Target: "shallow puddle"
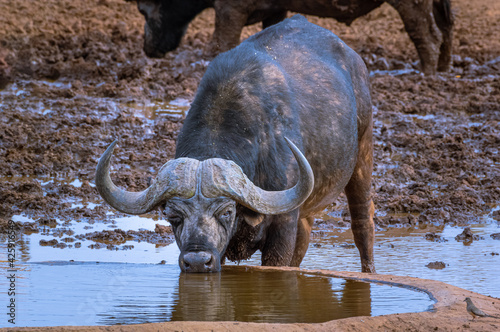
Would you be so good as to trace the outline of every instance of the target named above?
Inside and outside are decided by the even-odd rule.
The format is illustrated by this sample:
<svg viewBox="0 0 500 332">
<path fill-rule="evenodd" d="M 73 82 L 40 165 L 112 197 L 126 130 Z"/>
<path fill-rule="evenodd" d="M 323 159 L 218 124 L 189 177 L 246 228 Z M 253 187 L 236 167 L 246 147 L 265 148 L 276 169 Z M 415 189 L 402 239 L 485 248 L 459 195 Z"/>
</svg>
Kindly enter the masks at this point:
<svg viewBox="0 0 500 332">
<path fill-rule="evenodd" d="M 373 316 L 386 314 L 425 311 L 434 303 L 427 294 L 398 287 L 290 272 L 257 271 L 240 267 L 226 267 L 221 274 L 182 274 L 176 265 L 97 263 L 30 263 L 19 265 L 17 276 L 18 294 L 16 298 L 19 326 L 103 325 L 130 324 L 172 321 L 225 321 L 290 323 L 295 322 L 311 323 L 356 316 Z"/>
<path fill-rule="evenodd" d="M 55 239 L 61 241 L 66 235 L 64 229 L 72 230 L 71 238 L 75 238 L 79 235 L 99 231 L 120 229 L 125 230 L 143 230 L 154 231 L 156 223 L 167 227 L 167 222 L 143 216 L 115 217 L 111 222 L 103 223 L 88 223 L 83 221 L 79 222 L 74 221 L 69 224 L 65 224 L 59 220 L 55 220 L 61 225 L 56 228 L 64 230 L 55 235 L 46 227 L 46 231 L 23 236 L 20 242 L 18 258 L 23 262 L 45 262 L 60 261 L 64 262 L 75 261 L 99 263 L 107 262 L 134 263 L 151 263 L 155 264 L 164 261 L 168 264 L 177 264 L 178 256 L 178 250 L 176 245 L 153 244 L 143 241 L 127 241 L 117 246 L 112 250 L 95 247 L 96 242 L 84 239 L 78 239 L 68 243 L 68 247 L 62 248 L 40 245 L 40 241 L 49 241 Z M 35 222 L 31 218 L 20 216 L 14 216 L 12 220 L 18 222 Z M 89 202 L 86 207 L 93 206 Z M 0 247 L 6 246 L 3 242 Z"/>
<path fill-rule="evenodd" d="M 500 232 L 500 226 L 495 222 L 468 225 L 474 234 L 483 238 L 469 243 L 455 241 L 455 237 L 462 232 L 464 227 L 449 225 L 443 226 L 423 225 L 419 228 L 413 228 L 391 227 L 384 231 L 376 231 L 375 248 L 374 252 L 377 273 L 416 277 L 442 281 L 468 290 L 495 297 L 500 297 L 500 283 L 498 279 L 500 272 L 500 240 L 494 239 L 489 235 Z M 301 265 L 303 269 L 326 269 L 338 271 L 359 271 L 359 253 L 354 244 L 352 233 L 349 229 L 340 229 L 333 231 L 317 230 L 313 231 L 313 237 L 307 253 Z M 432 232 L 447 240 L 443 242 L 434 242 L 426 239 L 425 234 Z M 434 269 L 426 266 L 435 261 L 443 262 L 446 266 L 441 269 Z M 254 255 L 251 260 L 239 264 L 260 264 L 260 257 Z"/>
<path fill-rule="evenodd" d="M 490 237 L 491 234 L 500 232 L 500 228 L 496 223 L 470 224 L 471 232 L 484 238 L 473 242 L 467 245 L 454 239 L 462 232 L 464 227 L 450 225 L 438 227 L 431 225 L 426 225 L 422 228 L 390 228 L 386 231 L 376 233 L 375 252 L 375 258 L 378 273 L 401 275 L 437 280 L 480 293 L 500 298 L 500 284 L 498 280 L 500 273 L 500 241 Z M 302 267 L 311 268 L 318 265 L 328 269 L 357 271 L 359 260 L 357 249 L 346 249 L 338 247 L 338 243 L 353 243 L 351 232 L 347 231 L 343 234 L 331 234 L 330 239 L 326 236 L 314 241 L 323 245 L 319 247 L 312 246 L 308 252 L 308 256 Z M 433 242 L 425 239 L 425 234 L 434 232 L 444 238 L 447 242 Z M 427 267 L 428 263 L 439 261 L 446 263 L 445 269 L 432 269 Z"/>
<path fill-rule="evenodd" d="M 127 100 L 119 100 L 114 98 L 96 97 L 79 94 L 75 98 L 81 101 L 86 101 L 92 104 L 97 104 L 104 108 L 118 112 L 123 111 L 132 113 L 139 117 L 145 118 L 148 120 L 153 121 L 160 117 L 165 116 L 181 119 L 185 117 L 190 107 L 190 101 L 183 98 L 178 98 L 170 101 L 158 100 L 137 100 L 133 99 Z M 28 81 L 21 80 L 10 85 L 5 89 L 0 91 L 0 96 L 23 98 L 32 98 L 33 88 L 38 88 L 51 89 L 59 91 L 70 91 L 72 87 L 71 82 L 38 80 Z M 53 112 L 51 104 L 57 99 L 52 100 L 48 98 L 34 103 L 34 106 L 28 110 L 38 114 L 47 115 Z M 0 108 L 3 104 L 0 99 Z M 104 116 L 103 120 L 108 120 Z"/>
<path fill-rule="evenodd" d="M 179 118 L 184 118 L 190 106 L 190 103 L 187 99 L 179 98 L 168 102 L 162 101 L 135 102 L 128 102 L 124 103 L 124 106 L 131 108 L 135 110 L 142 115 L 148 119 L 153 120 L 160 116 L 164 115 Z"/>
</svg>

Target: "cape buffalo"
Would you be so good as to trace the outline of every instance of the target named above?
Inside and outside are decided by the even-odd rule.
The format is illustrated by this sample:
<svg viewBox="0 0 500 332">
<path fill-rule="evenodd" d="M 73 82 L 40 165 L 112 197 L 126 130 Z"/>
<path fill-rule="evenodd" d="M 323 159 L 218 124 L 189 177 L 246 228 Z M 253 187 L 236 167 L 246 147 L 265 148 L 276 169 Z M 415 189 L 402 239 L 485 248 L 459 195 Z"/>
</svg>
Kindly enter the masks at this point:
<svg viewBox="0 0 500 332">
<path fill-rule="evenodd" d="M 246 25 L 262 22 L 264 28 L 279 22 L 285 18 L 288 11 L 333 18 L 349 25 L 357 18 L 368 13 L 386 2 L 397 10 L 411 39 L 415 45 L 420 58 L 423 71 L 427 74 L 435 73 L 436 69 L 441 72 L 449 69 L 451 58 L 453 19 L 451 9 L 450 0 L 313 0 L 300 1 L 292 0 L 256 0 L 252 1 L 230 0 L 136 0 L 139 11 L 143 14 L 146 20 L 145 27 L 144 50 L 149 57 L 162 57 L 167 52 L 177 48 L 190 22 L 201 12 L 205 9 L 211 7 L 215 8 L 215 28 L 212 41 L 209 48 L 213 54 L 222 51 L 226 51 L 239 44 L 242 28 Z"/>
<path fill-rule="evenodd" d="M 370 193 L 373 158 L 371 101 L 367 70 L 362 58 L 331 32 L 307 21 L 304 17 L 297 15 L 258 33 L 235 48 L 216 57 L 207 68 L 178 138 L 175 159 L 167 162 L 147 189 L 141 192 L 129 192 L 115 186 L 109 176 L 110 160 L 116 141 L 105 152 L 97 165 L 96 186 L 104 200 L 118 210 L 129 214 L 142 214 L 158 208 L 172 226 L 180 250 L 179 265 L 186 272 L 220 271 L 221 262 L 226 258 L 233 261 L 247 259 L 257 250 L 262 251 L 262 265 L 299 266 L 307 250 L 314 214 L 323 210 L 344 190 L 348 200 L 355 243 L 360 252 L 362 272 L 375 272 L 373 257 L 374 226 L 373 219 L 374 209 Z"/>
</svg>

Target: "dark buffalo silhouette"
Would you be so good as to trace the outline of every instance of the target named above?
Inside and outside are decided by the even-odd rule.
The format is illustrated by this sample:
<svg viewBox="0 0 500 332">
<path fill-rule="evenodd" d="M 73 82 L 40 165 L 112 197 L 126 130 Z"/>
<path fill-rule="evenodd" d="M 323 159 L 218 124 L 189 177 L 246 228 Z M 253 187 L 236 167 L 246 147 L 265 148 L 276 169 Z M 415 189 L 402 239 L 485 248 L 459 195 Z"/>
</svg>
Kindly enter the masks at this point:
<svg viewBox="0 0 500 332">
<path fill-rule="evenodd" d="M 215 8 L 215 29 L 209 49 L 211 54 L 226 51 L 239 44 L 242 27 L 262 21 L 263 29 L 283 20 L 286 16 L 288 11 L 333 18 L 349 25 L 357 18 L 370 12 L 386 2 L 396 9 L 403 21 L 406 30 L 415 45 L 420 58 L 423 72 L 430 75 L 437 71 L 445 71 L 449 69 L 451 59 L 453 18 L 451 11 L 450 0 L 310 0 L 303 1 L 293 0 L 256 0 L 252 1 L 230 0 L 137 0 L 138 9 L 144 16 L 146 20 L 145 26 L 144 49 L 147 55 L 151 57 L 162 57 L 167 52 L 177 48 L 190 22 L 203 10 L 210 7 Z"/>
</svg>

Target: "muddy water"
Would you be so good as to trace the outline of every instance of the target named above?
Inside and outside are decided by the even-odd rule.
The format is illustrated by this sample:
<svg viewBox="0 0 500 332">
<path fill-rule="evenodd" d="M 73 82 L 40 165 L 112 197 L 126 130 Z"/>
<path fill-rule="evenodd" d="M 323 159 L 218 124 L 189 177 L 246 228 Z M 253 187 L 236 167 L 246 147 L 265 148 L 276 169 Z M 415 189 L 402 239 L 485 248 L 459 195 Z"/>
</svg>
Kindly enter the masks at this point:
<svg viewBox="0 0 500 332">
<path fill-rule="evenodd" d="M 442 281 L 463 288 L 494 297 L 500 297 L 500 285 L 498 279 L 500 272 L 500 241 L 494 239 L 489 235 L 500 232 L 500 224 L 485 217 L 484 223 L 468 225 L 474 234 L 481 238 L 470 242 L 460 242 L 454 238 L 463 231 L 464 226 L 450 225 L 437 226 L 430 224 L 422 224 L 417 227 L 392 227 L 376 232 L 375 253 L 377 273 L 402 275 Z M 317 229 L 313 230 L 312 240 L 306 256 L 301 264 L 301 268 L 314 269 L 320 268 L 341 271 L 359 271 L 359 253 L 355 246 L 351 231 L 346 227 L 333 230 L 327 230 Z M 441 237 L 441 242 L 430 241 L 426 239 L 425 234 L 433 233 Z M 431 268 L 426 265 L 435 262 L 444 262 L 444 268 Z M 259 264 L 260 257 L 255 256 L 250 260 L 239 264 Z"/>
<path fill-rule="evenodd" d="M 118 245 L 115 250 L 96 249 L 97 242 L 77 238 L 82 234 L 93 231 L 118 230 L 152 231 L 156 224 L 167 226 L 166 222 L 159 220 L 154 215 L 122 217 L 109 212 L 110 221 L 103 222 L 55 220 L 57 227 L 43 227 L 39 233 L 22 234 L 17 244 L 18 259 L 16 263 L 17 283 L 18 322 L 20 326 L 95 325 L 131 324 L 180 320 L 204 320 L 270 322 L 318 322 L 354 316 L 426 311 L 433 301 L 425 294 L 387 285 L 370 284 L 303 274 L 254 271 L 241 267 L 229 266 L 220 274 L 181 274 L 177 265 L 178 249 L 175 244 L 167 245 L 152 244 L 145 241 L 127 241 Z M 64 238 L 72 238 L 63 249 L 41 244 L 53 240 L 64 242 Z M 99 205 L 91 202 L 72 203 L 73 208 L 97 209 Z M 21 223 L 34 223 L 33 219 L 20 215 L 14 215 L 11 220 Z M 326 257 L 318 258 L 319 252 L 311 256 L 312 260 L 325 261 Z M 0 246 L 0 253 L 7 253 L 4 241 Z M 7 271 L 7 265 L 3 257 L 0 268 Z"/>
<path fill-rule="evenodd" d="M 93 325 L 155 322 L 175 320 L 226 320 L 272 322 L 317 322 L 359 315 L 376 315 L 426 310 L 431 303 L 427 295 L 395 287 L 351 282 L 345 280 L 295 274 L 245 271 L 244 264 L 260 265 L 258 253 L 249 261 L 242 262 L 238 271 L 232 262 L 222 274 L 204 275 L 181 275 L 177 263 L 179 251 L 176 245 L 159 245 L 146 242 L 128 241 L 120 244 L 116 250 L 95 249 L 96 242 L 82 239 L 78 248 L 72 243 L 64 249 L 40 245 L 41 240 L 49 241 L 63 238 L 47 229 L 39 233 L 23 234 L 17 245 L 18 254 L 19 323 L 32 326 L 88 324 Z M 460 226 L 442 226 L 422 225 L 418 228 L 393 227 L 377 232 L 375 252 L 378 272 L 439 280 L 499 298 L 497 279 L 500 272 L 499 256 L 490 253 L 500 251 L 498 240 L 494 240 L 487 235 L 500 230 L 494 222 L 471 225 L 472 232 L 484 238 L 465 245 L 453 238 L 463 230 Z M 359 270 L 359 259 L 349 228 L 321 229 L 321 224 L 313 230 L 310 248 L 301 266 L 308 269 Z M 152 215 L 127 217 L 113 216 L 110 212 L 111 222 L 71 222 L 60 228 L 68 228 L 74 232 L 73 237 L 87 232 L 117 229 L 130 230 L 154 230 L 155 224 L 168 225 Z M 425 234 L 430 232 L 440 235 L 444 242 L 432 242 L 425 239 Z M 443 261 L 446 265 L 444 269 L 431 269 L 425 266 L 432 261 Z M 28 217 L 17 215 L 12 219 L 17 222 L 35 222 Z M 88 208 L 98 208 L 94 203 L 80 203 Z M 6 243 L 0 243 L 0 253 L 6 253 Z M 6 269 L 6 263 L 1 263 L 2 269 Z"/>
<path fill-rule="evenodd" d="M 432 225 L 421 225 L 421 228 L 391 228 L 376 233 L 375 255 L 378 272 L 390 274 L 405 275 L 442 281 L 460 287 L 496 297 L 500 297 L 500 290 L 498 279 L 500 272 L 500 241 L 490 237 L 491 234 L 500 232 L 500 228 L 495 222 L 469 225 L 474 234 L 484 238 L 468 244 L 454 240 L 456 236 L 462 233 L 464 227 L 449 225 L 437 227 Z M 342 248 L 342 244 L 353 244 L 352 233 L 346 230 L 342 233 L 335 232 L 314 241 L 323 246 L 317 247 L 313 244 L 308 253 L 308 258 L 303 267 L 310 268 L 315 265 L 322 265 L 326 268 L 357 271 L 358 267 L 357 249 Z M 426 240 L 425 235 L 434 232 L 444 238 L 447 242 L 433 242 Z M 439 261 L 446 263 L 446 267 L 442 269 L 432 269 L 427 267 L 428 263 Z"/>
<path fill-rule="evenodd" d="M 151 120 L 156 119 L 161 116 L 167 116 L 180 118 L 184 118 L 188 111 L 190 106 L 190 102 L 187 99 L 179 98 L 174 100 L 167 102 L 159 100 L 155 101 L 137 102 L 136 101 L 130 102 L 126 102 L 122 105 L 133 109 L 137 111 L 137 113 L 142 115 Z"/>
<path fill-rule="evenodd" d="M 239 267 L 226 268 L 221 274 L 181 274 L 176 266 L 172 265 L 55 262 L 20 264 L 17 285 L 19 291 L 16 301 L 18 305 L 18 320 L 20 326 L 98 325 L 130 324 L 171 321 L 231 321 L 254 322 L 319 322 L 361 315 L 368 316 L 428 310 L 433 303 L 426 294 L 397 287 L 287 272 L 272 272 L 254 271 Z"/>
</svg>

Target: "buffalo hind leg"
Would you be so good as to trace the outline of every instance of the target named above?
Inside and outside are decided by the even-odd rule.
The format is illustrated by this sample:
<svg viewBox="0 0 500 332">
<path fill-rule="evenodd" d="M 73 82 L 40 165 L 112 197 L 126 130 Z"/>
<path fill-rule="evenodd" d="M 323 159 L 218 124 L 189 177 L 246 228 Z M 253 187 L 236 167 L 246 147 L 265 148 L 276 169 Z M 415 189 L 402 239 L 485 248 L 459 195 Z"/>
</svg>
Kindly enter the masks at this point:
<svg viewBox="0 0 500 332">
<path fill-rule="evenodd" d="M 352 221 L 351 226 L 355 243 L 359 251 L 361 260 L 362 272 L 375 273 L 374 257 L 373 253 L 374 239 L 374 231 L 375 229 L 373 220 L 374 208 L 371 196 L 371 179 L 373 164 L 372 125 L 365 130 L 359 142 L 359 147 L 358 159 L 352 176 L 345 189 Z"/>
<path fill-rule="evenodd" d="M 295 248 L 291 264 L 290 266 L 299 267 L 308 249 L 309 244 L 310 240 L 310 235 L 314 221 L 314 218 L 303 218 L 298 220 L 297 233 Z"/>
<path fill-rule="evenodd" d="M 442 34 L 435 22 L 433 14 L 433 0 L 409 1 L 401 1 L 391 0 L 387 2 L 392 5 L 398 12 L 404 24 L 405 29 L 416 48 L 421 62 L 422 70 L 425 74 L 435 74 L 437 68 L 441 45 L 442 45 Z"/>
<path fill-rule="evenodd" d="M 442 34 L 443 40 L 440 49 L 440 53 L 439 57 L 437 70 L 441 72 L 449 71 L 451 65 L 452 43 L 454 19 L 451 9 L 451 5 L 450 0 L 434 0 L 433 7 L 433 12 L 436 23 L 440 30 Z"/>
</svg>

